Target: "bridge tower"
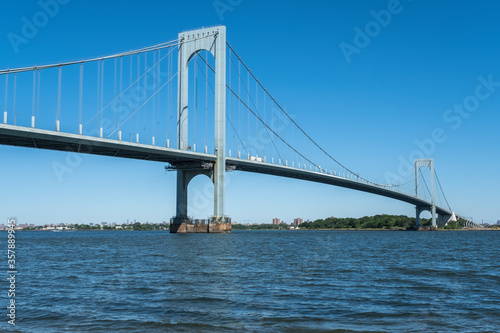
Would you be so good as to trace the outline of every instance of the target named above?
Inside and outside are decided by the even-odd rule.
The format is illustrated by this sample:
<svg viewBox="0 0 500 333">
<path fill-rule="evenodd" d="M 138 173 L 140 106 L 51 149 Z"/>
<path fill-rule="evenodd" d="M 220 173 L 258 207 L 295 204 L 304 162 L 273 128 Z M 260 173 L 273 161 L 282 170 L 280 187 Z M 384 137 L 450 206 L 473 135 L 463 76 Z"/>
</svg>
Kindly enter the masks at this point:
<svg viewBox="0 0 500 333">
<path fill-rule="evenodd" d="M 231 232 L 231 225 L 225 217 L 225 177 L 226 165 L 225 161 L 226 137 L 225 133 L 226 127 L 226 27 L 222 26 L 212 27 L 184 32 L 179 34 L 180 41 L 178 59 L 178 116 L 177 120 L 178 140 L 178 149 L 189 150 L 188 139 L 188 93 L 189 81 L 188 68 L 190 60 L 200 51 L 205 50 L 209 51 L 215 58 L 215 151 L 216 160 L 212 168 L 208 170 L 177 170 L 177 191 L 176 216 L 170 228 L 171 233 L 210 232 Z M 209 224 L 199 228 L 191 223 L 188 217 L 188 185 L 191 179 L 200 174 L 204 174 L 210 177 L 214 184 L 214 214 Z"/>
<path fill-rule="evenodd" d="M 435 182 L 434 163 L 434 159 L 417 159 L 414 164 L 415 168 L 415 196 L 418 197 L 418 174 L 421 168 L 425 167 L 429 168 L 431 177 L 431 207 L 426 207 L 416 206 L 416 224 L 418 228 L 420 225 L 420 216 L 421 212 L 427 210 L 431 212 L 432 224 L 432 229 L 437 229 L 436 218 L 436 214 L 435 191 Z"/>
</svg>

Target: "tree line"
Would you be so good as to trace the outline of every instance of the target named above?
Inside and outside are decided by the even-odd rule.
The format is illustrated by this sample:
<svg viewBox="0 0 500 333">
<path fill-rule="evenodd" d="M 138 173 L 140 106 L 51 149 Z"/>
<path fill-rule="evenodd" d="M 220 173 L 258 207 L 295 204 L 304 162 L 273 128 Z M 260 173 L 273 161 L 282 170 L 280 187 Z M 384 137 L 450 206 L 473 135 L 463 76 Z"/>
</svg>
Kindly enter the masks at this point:
<svg viewBox="0 0 500 333">
<path fill-rule="evenodd" d="M 367 216 L 359 218 L 339 218 L 331 217 L 324 219 L 319 219 L 309 222 L 305 222 L 299 226 L 302 229 L 408 229 L 416 227 L 416 219 L 414 218 L 403 215 L 376 215 L 374 216 Z M 421 225 L 425 225 L 430 223 L 430 221 L 426 219 L 420 219 Z"/>
</svg>

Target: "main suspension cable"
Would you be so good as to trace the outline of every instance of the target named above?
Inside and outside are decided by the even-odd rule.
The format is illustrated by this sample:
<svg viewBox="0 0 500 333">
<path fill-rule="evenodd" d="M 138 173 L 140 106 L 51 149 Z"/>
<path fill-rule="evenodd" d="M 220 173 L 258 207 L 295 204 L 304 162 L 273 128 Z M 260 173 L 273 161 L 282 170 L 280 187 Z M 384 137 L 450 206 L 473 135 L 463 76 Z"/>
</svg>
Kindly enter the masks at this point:
<svg viewBox="0 0 500 333">
<path fill-rule="evenodd" d="M 227 45 L 235 55 L 241 63 L 258 83 L 260 86 L 271 99 L 278 107 L 288 118 L 312 143 L 332 160 L 348 172 L 352 174 L 358 175 L 358 177 L 368 183 L 381 187 L 397 187 L 401 185 L 380 184 L 369 180 L 363 177 L 359 176 L 359 174 L 353 171 L 338 161 L 327 152 L 308 135 L 291 117 L 272 96 L 251 71 L 241 58 L 235 51 L 230 44 L 226 42 Z"/>
</svg>

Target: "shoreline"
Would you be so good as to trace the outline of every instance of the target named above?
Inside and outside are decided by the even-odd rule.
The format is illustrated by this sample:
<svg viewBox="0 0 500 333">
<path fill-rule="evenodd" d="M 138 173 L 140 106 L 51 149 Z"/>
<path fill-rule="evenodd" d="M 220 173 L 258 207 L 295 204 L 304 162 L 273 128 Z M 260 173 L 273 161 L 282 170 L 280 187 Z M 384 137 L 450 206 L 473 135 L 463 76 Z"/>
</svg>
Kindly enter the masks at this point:
<svg viewBox="0 0 500 333">
<path fill-rule="evenodd" d="M 420 231 L 418 232 L 431 231 L 429 230 L 417 230 L 395 229 L 378 229 L 374 228 L 360 229 L 349 229 L 343 228 L 345 229 L 235 229 L 232 231 L 382 231 L 386 232 L 395 231 Z M 434 231 L 491 231 L 500 231 L 500 228 L 479 228 L 477 229 L 445 229 L 431 230 Z"/>
<path fill-rule="evenodd" d="M 397 229 L 367 228 L 363 229 L 345 228 L 322 228 L 320 229 L 234 229 L 231 231 L 381 231 L 385 232 L 398 231 L 420 231 L 418 232 L 427 231 L 500 231 L 500 228 L 487 228 L 465 229 L 448 229 L 426 230 L 403 229 L 401 228 Z M 169 231 L 169 228 L 163 229 L 138 230 L 130 229 L 88 229 L 66 230 L 31 230 L 21 229 L 15 230 L 16 232 L 23 231 L 50 232 L 67 232 L 90 231 L 115 231 L 119 232 L 136 231 Z M 8 231 L 6 230 L 0 230 L 0 231 Z"/>
</svg>

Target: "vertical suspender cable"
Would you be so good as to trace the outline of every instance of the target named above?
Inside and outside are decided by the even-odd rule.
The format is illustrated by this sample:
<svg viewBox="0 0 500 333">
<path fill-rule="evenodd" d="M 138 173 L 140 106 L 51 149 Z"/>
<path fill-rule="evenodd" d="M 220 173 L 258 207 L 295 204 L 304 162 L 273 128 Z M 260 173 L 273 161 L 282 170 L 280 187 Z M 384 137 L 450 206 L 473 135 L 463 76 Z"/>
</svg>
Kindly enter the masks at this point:
<svg viewBox="0 0 500 333">
<path fill-rule="evenodd" d="M 205 147 L 207 147 L 208 143 L 208 62 L 205 61 Z M 229 85 L 231 85 L 231 72 L 229 72 Z M 205 51 L 205 59 L 209 60 L 208 59 L 208 51 Z M 229 110 L 231 110 L 231 104 L 229 104 Z M 229 98 L 231 98 L 231 95 L 229 95 Z M 231 69 L 231 66 L 228 67 Z"/>
<path fill-rule="evenodd" d="M 103 107 L 104 87 L 104 59 L 101 64 L 101 86 L 100 105 L 100 136 L 102 139 L 103 135 Z"/>
<path fill-rule="evenodd" d="M 259 121 L 257 117 L 255 117 L 256 131 L 256 140 L 255 138 L 256 143 L 255 148 L 256 146 L 256 157 L 258 154 L 258 148 L 259 144 L 258 139 L 259 141 L 258 130 L 258 121 Z M 256 106 L 256 110 L 258 113 L 258 83 L 256 82 L 256 102 L 255 101 Z"/>
<path fill-rule="evenodd" d="M 281 119 L 279 109 L 277 112 L 278 124 L 277 131 L 280 131 L 281 129 Z M 280 144 L 282 143 L 278 143 L 278 146 L 282 145 Z M 278 154 L 280 155 L 280 153 L 278 150 Z M 274 109 L 274 105 L 273 103 L 273 107 Z"/>
<path fill-rule="evenodd" d="M 228 50 L 229 63 L 228 68 L 229 66 L 229 87 L 232 87 L 231 82 L 231 75 L 232 77 L 231 71 L 232 65 L 231 67 L 232 62 L 231 55 L 231 51 Z M 229 117 L 231 120 L 231 122 L 233 122 L 232 107 L 232 95 L 233 94 L 229 93 Z M 234 126 L 231 126 L 233 129 L 231 137 L 231 143 L 230 147 L 234 149 L 234 135 L 235 137 L 234 130 Z M 206 74 L 208 77 L 208 64 L 206 61 Z M 207 55 L 206 57 L 205 55 L 205 59 L 208 59 Z M 208 86 L 207 87 L 206 89 L 208 89 Z M 208 85 L 208 81 L 207 84 Z"/>
<path fill-rule="evenodd" d="M 100 110 L 99 106 L 100 102 L 100 83 L 101 73 L 100 75 L 101 67 L 101 61 L 97 61 L 97 67 L 98 65 L 97 71 L 98 69 L 97 76 L 97 100 L 96 104 L 97 114 L 99 114 Z M 99 131 L 99 123 L 97 126 L 97 130 Z"/>
<path fill-rule="evenodd" d="M 152 93 L 154 94 L 153 97 L 153 146 L 154 144 L 154 139 L 156 132 L 156 109 L 157 105 L 156 100 L 159 95 L 159 91 L 155 90 L 159 88 L 157 85 L 156 78 L 157 80 L 157 74 L 156 76 L 157 68 L 156 59 L 160 60 L 160 58 L 156 56 L 157 51 L 153 51 L 153 67 L 154 65 L 153 72 L 153 86 L 154 88 Z"/>
<path fill-rule="evenodd" d="M 296 143 L 294 139 L 296 138 L 293 135 L 293 125 L 289 125 L 291 126 L 292 137 L 289 139 L 292 140 L 293 144 L 291 145 L 295 146 Z M 293 151 L 291 152 L 292 156 L 290 159 L 293 161 L 295 161 L 297 157 L 297 153 Z M 297 149 L 299 149 L 299 147 L 297 144 Z M 325 165 L 326 167 L 326 164 Z"/>
<path fill-rule="evenodd" d="M 285 117 L 284 119 L 285 133 L 285 137 L 287 137 L 287 141 L 291 142 L 291 138 L 292 139 L 290 135 L 291 129 L 288 125 L 287 123 L 287 119 Z M 292 153 L 290 149 L 285 147 L 286 151 L 285 152 L 285 159 L 291 161 L 292 157 Z"/>
<path fill-rule="evenodd" d="M 295 146 L 295 142 L 293 132 L 293 126 L 291 126 L 291 134 L 290 141 L 292 142 L 292 146 Z M 296 153 L 293 151 L 290 152 L 291 156 L 290 159 L 291 161 L 295 161 L 296 157 Z M 298 146 L 296 146 L 297 148 L 298 150 Z"/>
<path fill-rule="evenodd" d="M 129 85 L 130 89 L 132 89 L 133 71 L 133 57 L 131 56 L 129 57 L 130 61 L 130 65 L 129 76 L 129 82 L 130 80 Z"/>
<path fill-rule="evenodd" d="M 171 127 L 173 122 L 171 118 L 171 102 L 172 90 L 172 86 L 171 82 L 168 83 L 167 92 L 167 124 L 166 133 L 167 147 L 169 146 L 169 142 L 170 128 Z M 172 56 L 169 50 L 169 53 L 167 61 L 167 70 L 168 74 L 167 79 L 168 77 L 169 79 L 172 74 Z"/>
<path fill-rule="evenodd" d="M 147 82 L 148 76 L 147 61 L 147 57 L 148 53 L 146 51 L 144 54 L 144 71 L 145 69 L 144 78 L 144 90 L 146 94 L 144 97 L 145 100 L 147 97 Z M 143 130 L 144 136 L 147 126 L 147 121 L 146 123 L 147 117 L 147 105 L 145 105 L 143 109 Z"/>
<path fill-rule="evenodd" d="M 124 56 L 120 57 L 120 84 L 119 88 L 120 94 L 119 103 L 118 122 L 118 129 L 120 138 L 119 138 L 121 141 L 121 126 L 122 108 L 122 104 L 123 84 L 123 57 Z"/>
<path fill-rule="evenodd" d="M 154 50 L 153 53 L 153 87 L 153 99 L 152 104 L 153 102 L 152 124 L 152 128 L 153 144 L 154 146 L 155 126 L 155 117 L 156 99 L 156 95 L 154 95 L 156 93 L 155 89 L 156 89 L 156 50 Z"/>
<path fill-rule="evenodd" d="M 6 74 L 5 77 L 5 93 L 4 110 L 4 124 L 8 123 L 7 122 L 7 115 L 8 97 L 8 74 Z"/>
<path fill-rule="evenodd" d="M 279 124 L 278 129 L 279 131 L 283 131 L 284 128 L 284 124 L 282 122 L 282 114 L 280 110 L 278 108 L 277 113 L 278 111 Z M 280 140 L 281 148 L 281 154 L 285 159 L 285 146 L 282 140 Z M 282 161 L 283 163 L 285 162 L 283 161 Z M 285 134 L 284 136 L 286 136 Z"/>
<path fill-rule="evenodd" d="M 247 147 L 251 145 L 250 138 L 250 111 L 248 107 L 247 109 Z M 248 70 L 247 72 L 247 92 L 248 90 L 247 99 L 247 105 L 250 105 L 250 75 Z M 251 154 L 250 150 L 250 146 L 249 149 L 248 154 Z"/>
<path fill-rule="evenodd" d="M 114 91 L 113 100 L 116 99 L 117 93 L 117 58 L 115 58 L 114 67 Z M 113 125 L 115 129 L 117 127 L 116 118 L 116 104 L 117 103 L 113 102 Z"/>
<path fill-rule="evenodd" d="M 155 83 L 156 84 L 159 90 L 159 88 L 161 80 L 161 50 L 158 50 L 158 60 L 157 73 Z M 161 96 L 159 92 L 157 95 L 157 121 L 157 125 L 160 125 L 160 110 Z M 159 133 L 160 134 L 161 132 L 161 127 Z"/>
<path fill-rule="evenodd" d="M 270 135 L 274 135 L 272 134 L 276 133 L 274 127 L 275 127 L 274 124 L 276 120 L 274 113 L 274 104 L 272 100 L 271 101 L 271 128 L 273 131 L 273 133 L 269 134 L 272 143 L 273 141 L 273 137 Z M 274 147 L 274 149 L 273 151 L 271 148 L 272 154 L 273 155 L 274 155 L 274 151 L 275 149 L 277 151 L 275 152 L 279 155 L 278 149 L 275 144 Z"/>
<path fill-rule="evenodd" d="M 289 140 L 288 133 L 288 129 L 286 125 L 286 119 L 287 118 L 283 117 L 283 123 L 284 139 L 285 137 L 287 141 Z M 287 161 L 289 157 L 288 154 L 288 150 L 284 144 L 283 146 L 283 152 L 285 161 Z"/>
<path fill-rule="evenodd" d="M 287 135 L 286 120 L 283 114 L 282 125 L 282 134 L 283 138 L 288 139 Z M 282 146 L 283 162 L 284 164 L 287 159 L 287 152 L 285 144 L 281 140 Z"/>
<path fill-rule="evenodd" d="M 170 132 L 171 134 L 170 128 L 173 124 L 173 120 L 171 115 L 171 111 L 172 89 L 172 84 L 170 81 L 168 84 L 167 105 L 167 146 L 169 146 L 169 138 Z M 172 56 L 169 51 L 168 60 L 168 77 L 169 79 L 172 75 Z"/>
<path fill-rule="evenodd" d="M 37 92 L 37 106 L 36 117 L 36 121 L 37 123 L 39 118 L 39 114 L 40 96 L 40 89 L 41 73 L 39 68 L 38 71 L 38 75 Z"/>
<path fill-rule="evenodd" d="M 238 78 L 239 76 L 238 83 L 238 97 L 241 98 L 241 63 L 239 60 L 238 65 Z M 241 102 L 242 101 L 238 102 L 238 133 L 240 137 L 241 135 Z M 239 153 L 239 148 L 238 150 L 238 155 Z"/>
<path fill-rule="evenodd" d="M 33 85 L 32 104 L 32 112 L 31 123 L 31 127 L 33 127 L 35 126 L 34 122 L 35 120 L 35 107 L 36 89 L 36 69 L 34 69 L 33 72 Z"/>
<path fill-rule="evenodd" d="M 264 131 L 263 134 L 264 134 L 263 147 L 263 154 L 264 158 L 266 156 L 267 136 L 267 131 Z M 264 122 L 267 122 L 266 115 L 267 114 L 266 109 L 266 95 L 264 92 L 264 98 L 263 102 L 264 104 Z"/>
<path fill-rule="evenodd" d="M 59 131 L 60 129 L 60 122 L 61 102 L 61 97 L 62 77 L 62 66 L 59 66 L 58 75 L 58 102 L 56 120 L 56 131 Z"/>
<path fill-rule="evenodd" d="M 283 124 L 284 138 L 285 138 L 289 139 L 287 135 L 288 130 L 286 124 L 286 119 L 283 114 L 282 116 L 283 116 L 282 122 L 283 120 Z M 288 159 L 288 152 L 287 148 L 283 142 L 283 157 L 285 160 L 286 162 Z"/>
<path fill-rule="evenodd" d="M 194 146 L 193 144 L 194 149 L 196 148 L 197 132 L 197 81 L 197 77 L 198 73 L 197 69 L 198 63 L 198 54 L 196 54 L 194 58 L 194 78 L 193 82 L 194 86 L 194 95 L 193 93 L 194 99 L 194 110 L 193 108 L 194 114 Z"/>
<path fill-rule="evenodd" d="M 139 102 L 140 92 L 139 84 L 140 72 L 140 53 L 138 53 L 137 60 L 137 83 L 136 98 L 136 102 Z M 138 143 L 139 124 L 139 112 L 137 112 L 136 115 L 136 142 Z"/>
<path fill-rule="evenodd" d="M 15 126 L 16 124 L 16 96 L 17 78 L 17 73 L 15 73 L 14 76 L 14 87 L 13 104 L 13 122 Z"/>
<path fill-rule="evenodd" d="M 83 68 L 84 63 L 82 62 L 80 65 L 80 73 L 79 92 L 79 134 L 82 135 L 82 121 L 83 103 L 83 72 L 84 66 Z"/>
<path fill-rule="evenodd" d="M 132 97 L 133 90 L 132 86 L 133 78 L 133 57 L 132 55 L 129 57 L 130 61 L 130 68 L 129 77 L 130 81 L 129 85 L 130 93 L 130 97 Z M 132 122 L 130 122 L 129 125 L 129 135 L 132 135 Z M 127 113 L 132 111 L 131 108 L 131 103 L 129 103 L 127 109 Z M 123 115 L 123 119 L 125 119 L 125 117 L 127 116 Z"/>
<path fill-rule="evenodd" d="M 285 118 L 285 122 L 287 130 L 287 134 L 289 135 L 288 142 L 290 142 L 292 146 L 294 146 L 293 137 L 293 127 L 289 126 L 287 121 Z M 293 150 L 287 149 L 288 156 L 287 158 L 291 164 L 294 158 L 294 154 Z M 289 131 L 288 129 L 289 127 Z"/>
</svg>

